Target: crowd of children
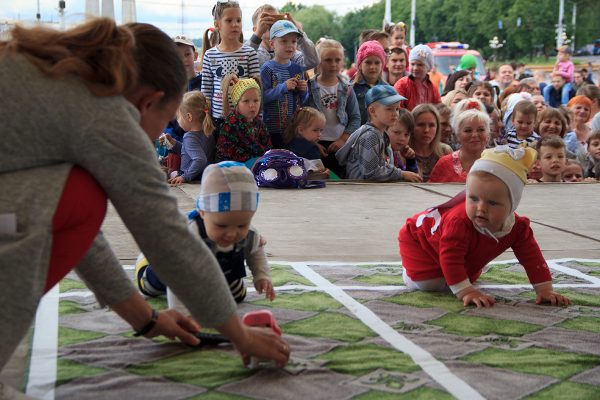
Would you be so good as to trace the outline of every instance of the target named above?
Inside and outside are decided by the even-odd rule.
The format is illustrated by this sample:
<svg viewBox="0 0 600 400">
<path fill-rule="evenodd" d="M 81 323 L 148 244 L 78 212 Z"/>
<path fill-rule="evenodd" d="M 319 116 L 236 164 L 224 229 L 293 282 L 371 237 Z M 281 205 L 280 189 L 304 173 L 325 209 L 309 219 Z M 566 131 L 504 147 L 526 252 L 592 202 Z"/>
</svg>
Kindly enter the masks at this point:
<svg viewBox="0 0 600 400">
<path fill-rule="evenodd" d="M 260 6 L 252 16 L 252 37 L 243 43 L 241 9 L 238 2 L 217 2 L 213 9 L 214 27 L 206 31 L 198 74 L 189 73 L 189 90 L 201 88 L 192 98 L 203 99 L 195 113 L 189 109 L 187 95 L 174 125 L 178 130 L 168 131 L 163 139 L 177 163 L 168 165 L 170 183 L 176 184 L 200 179 L 202 171 L 211 162 L 230 160 L 251 164 L 270 148 L 285 148 L 306 159 L 320 159 L 330 179 L 405 180 L 427 182 L 437 165 L 433 180 L 464 182 L 470 166 L 483 149 L 472 154 L 459 149 L 480 140 L 470 137 L 457 122 L 463 110 L 456 110 L 457 105 L 466 100 L 481 102 L 481 111 L 490 118 L 484 122 L 486 147 L 506 144 L 513 148 L 524 146 L 534 147 L 545 136 L 556 135 L 565 143 L 566 167 L 577 162 L 582 166 L 584 178 L 594 178 L 590 172 L 599 169 L 594 155 L 588 151 L 588 140 L 592 133 L 592 120 L 599 110 L 600 88 L 583 79 L 583 70 L 575 71 L 568 46 L 559 47 L 550 85 L 541 76 L 531 77 L 525 68 L 506 64 L 499 67 L 495 76 L 476 73 L 476 60 L 469 54 L 462 57 L 455 71 L 445 78 L 436 71 L 432 49 L 427 45 L 418 45 L 411 49 L 405 42 L 407 28 L 404 23 L 390 24 L 383 31 L 369 29 L 362 32 L 353 71 L 344 69 L 346 53 L 339 41 L 322 37 L 314 44 L 290 13 L 280 14 L 274 6 Z M 193 65 L 193 57 L 198 54 L 191 41 L 182 35 L 173 39 L 180 49 L 185 66 Z M 380 104 L 396 109 L 396 118 L 381 121 Z M 398 105 L 387 105 L 388 100 L 380 101 L 381 93 L 391 93 L 391 87 L 399 97 Z M 539 162 L 530 173 L 531 182 L 543 182 Z M 366 157 L 364 140 L 375 140 L 368 147 L 375 152 Z M 360 138 L 345 146 L 356 131 Z M 405 113 L 397 110 L 406 110 L 411 113 L 410 123 Z M 203 121 L 211 121 L 209 127 L 201 127 Z M 377 130 L 378 136 L 367 134 Z"/>
</svg>

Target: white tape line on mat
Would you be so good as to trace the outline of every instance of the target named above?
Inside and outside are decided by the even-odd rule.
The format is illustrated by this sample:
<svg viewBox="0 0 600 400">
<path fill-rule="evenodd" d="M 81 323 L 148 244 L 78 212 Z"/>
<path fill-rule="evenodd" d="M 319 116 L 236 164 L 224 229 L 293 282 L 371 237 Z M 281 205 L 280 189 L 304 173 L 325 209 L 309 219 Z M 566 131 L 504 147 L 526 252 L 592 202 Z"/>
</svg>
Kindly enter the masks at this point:
<svg viewBox="0 0 600 400">
<path fill-rule="evenodd" d="M 362 321 L 367 326 L 398 350 L 408 355 L 429 375 L 455 397 L 459 399 L 485 399 L 477 391 L 451 372 L 444 364 L 437 360 L 428 352 L 409 340 L 389 326 L 370 310 L 347 294 L 342 289 L 332 286 L 330 282 L 303 263 L 289 263 L 294 269 L 342 304 Z"/>
<path fill-rule="evenodd" d="M 36 315 L 28 381 L 26 390 L 26 394 L 32 397 L 47 400 L 53 400 L 55 396 L 55 386 L 57 370 L 58 323 L 59 285 L 55 285 L 42 299 L 38 307 Z"/>
</svg>

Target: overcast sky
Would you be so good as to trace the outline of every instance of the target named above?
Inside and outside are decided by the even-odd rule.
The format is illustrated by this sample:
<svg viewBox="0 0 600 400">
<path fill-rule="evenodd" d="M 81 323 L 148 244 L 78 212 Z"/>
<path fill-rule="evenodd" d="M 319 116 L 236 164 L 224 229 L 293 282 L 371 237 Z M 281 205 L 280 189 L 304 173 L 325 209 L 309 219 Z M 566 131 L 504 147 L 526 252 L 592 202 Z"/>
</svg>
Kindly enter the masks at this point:
<svg viewBox="0 0 600 400">
<path fill-rule="evenodd" d="M 213 25 L 211 10 L 217 0 L 136 0 L 137 18 L 138 22 L 147 22 L 156 25 L 172 36 L 183 33 L 194 38 L 200 38 L 204 31 Z M 35 21 L 38 0 L 0 0 L 0 25 L 7 20 L 12 21 L 16 20 Z M 327 8 L 342 15 L 350 11 L 372 4 L 374 0 L 305 0 L 298 2 L 305 5 L 322 4 Z M 242 9 L 244 30 L 247 36 L 252 31 L 251 16 L 257 7 L 267 2 L 278 8 L 288 2 L 284 0 L 241 0 L 240 5 Z M 66 25 L 76 23 L 84 19 L 85 5 L 85 0 L 66 0 L 65 14 Z M 45 21 L 59 21 L 58 0 L 39 0 L 41 19 Z M 122 0 L 113 0 L 116 20 L 121 23 L 121 12 Z M 184 17 L 182 26 L 182 13 Z"/>
</svg>

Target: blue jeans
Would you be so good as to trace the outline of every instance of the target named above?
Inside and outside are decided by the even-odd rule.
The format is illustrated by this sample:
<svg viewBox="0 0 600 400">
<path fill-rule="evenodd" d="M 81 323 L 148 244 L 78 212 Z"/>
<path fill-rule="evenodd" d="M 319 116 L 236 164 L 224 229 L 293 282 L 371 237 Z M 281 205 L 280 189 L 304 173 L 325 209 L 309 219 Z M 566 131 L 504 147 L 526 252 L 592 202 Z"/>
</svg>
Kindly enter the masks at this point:
<svg viewBox="0 0 600 400">
<path fill-rule="evenodd" d="M 570 93 L 572 88 L 572 84 L 570 82 L 564 84 L 561 89 L 561 105 L 565 105 L 569 102 L 570 98 Z M 546 85 L 543 90 L 543 96 L 547 104 L 550 105 L 550 93 L 553 87 L 551 84 L 550 85 Z"/>
</svg>

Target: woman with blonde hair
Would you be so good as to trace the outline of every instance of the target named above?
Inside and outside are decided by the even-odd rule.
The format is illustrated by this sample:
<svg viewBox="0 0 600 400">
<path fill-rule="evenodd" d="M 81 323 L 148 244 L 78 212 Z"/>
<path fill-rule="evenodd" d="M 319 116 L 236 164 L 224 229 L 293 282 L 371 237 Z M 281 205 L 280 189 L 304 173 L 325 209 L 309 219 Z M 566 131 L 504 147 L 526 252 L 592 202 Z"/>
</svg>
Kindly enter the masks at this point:
<svg viewBox="0 0 600 400">
<path fill-rule="evenodd" d="M 424 182 L 428 182 L 430 174 L 438 160 L 443 156 L 452 152 L 451 147 L 441 142 L 441 134 L 440 119 L 436 107 L 431 104 L 420 104 L 415 107 L 412 112 L 415 122 L 415 127 L 414 134 L 410 139 L 410 147 L 414 150 L 419 170 Z"/>
</svg>

